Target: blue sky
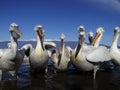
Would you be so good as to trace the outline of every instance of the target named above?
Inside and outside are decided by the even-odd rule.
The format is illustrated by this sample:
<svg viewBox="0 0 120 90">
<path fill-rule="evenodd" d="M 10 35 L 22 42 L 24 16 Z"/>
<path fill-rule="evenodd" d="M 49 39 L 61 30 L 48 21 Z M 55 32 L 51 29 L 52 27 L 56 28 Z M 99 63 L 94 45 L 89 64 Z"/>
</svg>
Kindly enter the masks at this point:
<svg viewBox="0 0 120 90">
<path fill-rule="evenodd" d="M 80 25 L 84 25 L 86 33 L 89 33 L 87 32 L 91 31 L 95 33 L 97 28 L 99 27 L 103 27 L 105 31 L 101 42 L 102 43 L 109 45 L 111 44 L 111 42 L 113 35 L 113 30 L 115 26 L 119 26 L 120 28 L 120 0 L 0 0 L 0 40 L 10 40 L 9 27 L 12 22 L 14 22 L 18 24 L 23 34 L 23 36 L 19 39 L 22 40 L 27 40 L 31 39 L 36 38 L 36 36 L 34 30 L 34 26 L 38 24 L 40 24 L 42 25 L 44 30 L 45 30 L 45 39 L 59 39 L 60 35 L 63 33 L 65 34 L 66 38 L 66 40 L 73 40 L 77 41 L 78 39 L 77 27 Z M 88 42 L 87 37 L 86 35 L 86 42 Z M 120 39 L 119 41 L 119 46 L 120 44 Z"/>
</svg>

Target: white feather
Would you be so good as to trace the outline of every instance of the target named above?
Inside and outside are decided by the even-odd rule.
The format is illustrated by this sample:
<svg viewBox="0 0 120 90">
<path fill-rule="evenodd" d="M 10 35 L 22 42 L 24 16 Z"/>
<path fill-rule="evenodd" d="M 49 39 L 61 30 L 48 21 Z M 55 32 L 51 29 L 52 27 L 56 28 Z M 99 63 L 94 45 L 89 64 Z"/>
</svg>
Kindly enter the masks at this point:
<svg viewBox="0 0 120 90">
<path fill-rule="evenodd" d="M 106 47 L 102 46 L 99 47 L 91 52 L 91 53 L 86 56 L 87 60 L 91 62 L 102 62 L 111 60 L 108 49 Z"/>
</svg>

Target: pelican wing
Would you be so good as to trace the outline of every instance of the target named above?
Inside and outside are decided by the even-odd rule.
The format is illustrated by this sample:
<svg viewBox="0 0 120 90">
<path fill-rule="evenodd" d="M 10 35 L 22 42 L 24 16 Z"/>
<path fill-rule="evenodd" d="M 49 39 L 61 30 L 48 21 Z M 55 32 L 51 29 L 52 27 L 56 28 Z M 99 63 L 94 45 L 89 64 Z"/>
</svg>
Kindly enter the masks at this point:
<svg viewBox="0 0 120 90">
<path fill-rule="evenodd" d="M 73 50 L 70 46 L 66 46 L 66 48 L 69 52 L 70 56 L 72 54 L 72 50 Z"/>
<path fill-rule="evenodd" d="M 0 50 L 0 58 L 1 58 L 3 54 L 2 50 Z"/>
<path fill-rule="evenodd" d="M 11 59 L 13 58 L 13 54 L 12 56 L 13 53 L 10 53 L 13 51 L 10 49 L 0 49 L 0 58 Z"/>
<path fill-rule="evenodd" d="M 66 47 L 69 51 L 70 53 L 73 49 L 69 46 L 66 46 Z"/>
<path fill-rule="evenodd" d="M 100 62 L 109 61 L 110 59 L 110 57 L 109 52 L 107 48 L 103 46 L 101 46 L 97 48 L 90 53 L 86 56 L 87 60 L 91 62 Z"/>
<path fill-rule="evenodd" d="M 88 55 L 95 50 L 97 50 L 95 49 L 97 48 L 90 45 L 86 45 L 86 44 L 82 47 L 81 51 L 84 52 L 85 55 L 87 56 Z"/>
<path fill-rule="evenodd" d="M 29 55 L 34 49 L 32 46 L 32 44 L 26 44 L 22 46 L 20 51 L 22 51 L 22 54 L 24 52 L 26 56 L 30 56 Z"/>
<path fill-rule="evenodd" d="M 21 49 L 21 50 L 25 49 L 26 51 L 28 48 L 32 48 L 32 44 L 26 44 L 22 46 Z"/>
<path fill-rule="evenodd" d="M 55 48 L 56 46 L 57 45 L 53 42 L 44 42 L 44 44 L 46 49 Z"/>
</svg>

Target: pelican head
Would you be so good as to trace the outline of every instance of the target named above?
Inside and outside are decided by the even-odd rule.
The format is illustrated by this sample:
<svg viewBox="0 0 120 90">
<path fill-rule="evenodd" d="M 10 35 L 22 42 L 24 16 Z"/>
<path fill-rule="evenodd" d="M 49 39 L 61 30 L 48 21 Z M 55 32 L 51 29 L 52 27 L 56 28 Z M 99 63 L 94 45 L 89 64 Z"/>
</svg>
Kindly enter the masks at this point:
<svg viewBox="0 0 120 90">
<path fill-rule="evenodd" d="M 65 35 L 63 34 L 62 33 L 60 39 L 63 40 L 65 39 Z"/>
<path fill-rule="evenodd" d="M 102 27 L 97 28 L 97 31 L 95 32 L 99 33 L 103 33 L 104 31 Z"/>
<path fill-rule="evenodd" d="M 44 36 L 44 31 L 42 27 L 42 25 L 39 25 L 35 26 L 35 31 L 36 31 L 38 36 L 42 39 Z"/>
<path fill-rule="evenodd" d="M 120 32 L 120 28 L 119 27 L 115 27 L 114 32 L 115 33 L 119 33 Z"/>
<path fill-rule="evenodd" d="M 78 33 L 85 30 L 84 25 L 83 27 L 82 25 L 78 27 Z"/>
<path fill-rule="evenodd" d="M 13 23 L 10 25 L 10 29 L 9 30 L 14 38 L 18 39 L 19 38 L 22 36 L 22 32 L 19 30 L 19 26 L 15 23 Z"/>
<path fill-rule="evenodd" d="M 102 27 L 99 27 L 98 29 L 97 27 L 95 39 L 96 40 L 102 35 L 104 31 Z"/>
<path fill-rule="evenodd" d="M 89 37 L 93 37 L 93 32 L 89 32 L 88 35 Z"/>
</svg>

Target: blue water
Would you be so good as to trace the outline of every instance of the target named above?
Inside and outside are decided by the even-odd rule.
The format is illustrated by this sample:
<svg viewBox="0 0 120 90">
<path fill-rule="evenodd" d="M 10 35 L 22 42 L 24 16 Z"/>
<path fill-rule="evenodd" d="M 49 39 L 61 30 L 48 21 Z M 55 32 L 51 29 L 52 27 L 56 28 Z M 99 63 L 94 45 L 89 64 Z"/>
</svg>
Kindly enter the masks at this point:
<svg viewBox="0 0 120 90">
<path fill-rule="evenodd" d="M 8 74 L 4 74 L 3 76 L 3 80 L 0 84 L 0 90 L 22 90 L 20 89 L 27 90 L 108 90 L 120 90 L 120 70 L 118 69 L 110 69 L 106 70 L 100 69 L 97 73 L 96 80 L 93 80 L 93 73 L 91 72 L 84 72 L 77 70 L 71 65 L 69 69 L 69 71 L 65 72 L 58 73 L 54 74 L 53 71 L 52 63 L 49 61 L 48 65 L 49 65 L 48 69 L 48 73 L 46 75 L 45 73 L 41 73 L 34 75 L 30 75 L 29 70 L 30 70 L 30 66 L 28 63 L 24 62 L 22 64 L 18 72 L 18 78 L 16 81 L 15 77 L 12 77 L 12 80 L 8 80 L 10 76 Z M 21 41 L 17 44 L 19 44 L 19 48 L 21 48 L 24 44 L 31 43 L 35 48 L 36 42 L 32 41 L 31 41 Z M 73 48 L 76 46 L 77 42 L 67 42 L 66 44 Z M 8 41 L 0 43 L 0 48 L 6 48 L 7 46 Z M 58 45 L 56 46 L 59 47 L 60 43 L 57 41 L 54 42 Z"/>
</svg>

